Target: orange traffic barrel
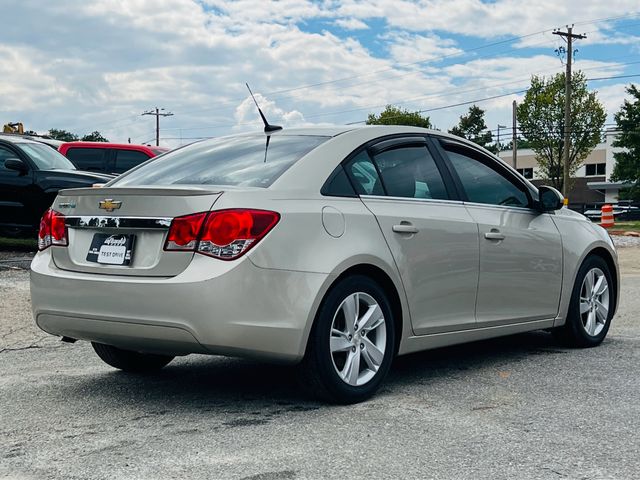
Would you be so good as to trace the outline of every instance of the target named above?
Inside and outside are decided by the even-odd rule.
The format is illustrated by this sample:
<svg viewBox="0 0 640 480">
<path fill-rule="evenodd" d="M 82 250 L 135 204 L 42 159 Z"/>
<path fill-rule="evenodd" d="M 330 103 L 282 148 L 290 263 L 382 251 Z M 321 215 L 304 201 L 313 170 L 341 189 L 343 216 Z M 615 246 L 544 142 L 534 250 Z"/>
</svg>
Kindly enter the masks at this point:
<svg viewBox="0 0 640 480">
<path fill-rule="evenodd" d="M 613 209 L 612 205 L 604 204 L 601 209 L 601 226 L 605 228 L 609 228 L 614 226 L 614 220 Z"/>
</svg>

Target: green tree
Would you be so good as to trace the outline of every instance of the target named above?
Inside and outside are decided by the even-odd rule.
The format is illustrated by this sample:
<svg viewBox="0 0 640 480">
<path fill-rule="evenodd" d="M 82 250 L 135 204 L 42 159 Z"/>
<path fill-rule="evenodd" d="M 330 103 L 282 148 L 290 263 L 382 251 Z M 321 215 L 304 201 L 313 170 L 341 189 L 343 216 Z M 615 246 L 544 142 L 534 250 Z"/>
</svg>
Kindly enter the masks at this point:
<svg viewBox="0 0 640 480">
<path fill-rule="evenodd" d="M 640 199 L 640 89 L 635 85 L 630 85 L 626 90 L 631 99 L 625 99 L 621 108 L 614 116 L 616 122 L 618 134 L 612 146 L 624 148 L 626 150 L 614 153 L 615 165 L 611 178 L 615 181 L 624 181 L 631 184 L 630 188 L 624 192 L 624 196 L 631 199 Z"/>
<path fill-rule="evenodd" d="M 83 141 L 100 142 L 109 142 L 109 140 L 102 136 L 102 135 L 99 131 L 95 131 L 84 136 L 80 139 Z"/>
<path fill-rule="evenodd" d="M 391 105 L 387 105 L 384 111 L 382 111 L 379 115 L 369 114 L 366 123 L 368 125 L 400 125 L 413 126 L 427 128 L 433 128 L 430 121 L 429 117 L 422 116 L 419 112 L 411 112 L 405 109 L 401 109 Z"/>
<path fill-rule="evenodd" d="M 75 134 L 62 129 L 50 129 L 48 132 L 48 136 L 54 139 L 66 142 L 78 140 L 78 136 Z"/>
<path fill-rule="evenodd" d="M 524 101 L 517 107 L 517 118 L 522 132 L 535 152 L 541 174 L 556 188 L 564 192 L 563 177 L 564 125 L 565 81 L 565 73 L 560 73 L 549 78 L 533 76 L 530 87 L 525 96 Z M 572 74 L 571 125 L 569 152 L 569 171 L 572 176 L 581 165 L 588 155 L 601 140 L 601 133 L 606 117 L 605 109 L 597 97 L 596 92 L 588 90 L 585 74 L 579 71 Z"/>
<path fill-rule="evenodd" d="M 528 149 L 532 148 L 530 143 L 527 139 L 523 138 L 517 138 L 516 143 L 517 149 Z M 511 139 L 509 142 L 505 143 L 501 143 L 501 148 L 503 151 L 506 150 L 512 150 L 513 146 L 513 142 Z"/>
<path fill-rule="evenodd" d="M 476 105 L 471 105 L 467 114 L 460 117 L 458 125 L 449 130 L 449 133 L 465 138 L 483 147 L 485 147 L 492 142 L 492 134 L 487 129 L 484 117 L 485 111 Z M 497 151 L 497 145 L 496 148 L 492 148 L 492 151 Z"/>
</svg>

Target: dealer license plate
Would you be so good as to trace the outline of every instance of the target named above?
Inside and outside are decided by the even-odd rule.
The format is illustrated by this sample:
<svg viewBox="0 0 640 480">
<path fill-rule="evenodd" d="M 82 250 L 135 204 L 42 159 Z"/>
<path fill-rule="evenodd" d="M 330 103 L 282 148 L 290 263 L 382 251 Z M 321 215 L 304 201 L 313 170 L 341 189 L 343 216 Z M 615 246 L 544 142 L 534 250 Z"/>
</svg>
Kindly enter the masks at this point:
<svg viewBox="0 0 640 480">
<path fill-rule="evenodd" d="M 119 234 L 115 235 L 105 234 L 95 234 L 94 236 L 86 258 L 87 261 L 103 264 L 118 265 L 130 265 L 132 260 L 133 248 L 135 240 L 135 235 Z"/>
</svg>

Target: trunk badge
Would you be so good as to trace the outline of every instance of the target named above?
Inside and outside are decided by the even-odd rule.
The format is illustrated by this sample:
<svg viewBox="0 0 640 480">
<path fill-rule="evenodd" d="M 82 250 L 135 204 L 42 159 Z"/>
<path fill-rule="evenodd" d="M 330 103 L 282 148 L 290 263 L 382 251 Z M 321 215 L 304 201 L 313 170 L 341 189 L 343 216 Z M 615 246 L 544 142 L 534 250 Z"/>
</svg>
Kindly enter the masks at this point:
<svg viewBox="0 0 640 480">
<path fill-rule="evenodd" d="M 115 201 L 112 199 L 106 199 L 99 202 L 99 208 L 102 209 L 106 210 L 108 212 L 112 212 L 117 209 L 120 209 L 122 202 L 120 201 Z"/>
</svg>

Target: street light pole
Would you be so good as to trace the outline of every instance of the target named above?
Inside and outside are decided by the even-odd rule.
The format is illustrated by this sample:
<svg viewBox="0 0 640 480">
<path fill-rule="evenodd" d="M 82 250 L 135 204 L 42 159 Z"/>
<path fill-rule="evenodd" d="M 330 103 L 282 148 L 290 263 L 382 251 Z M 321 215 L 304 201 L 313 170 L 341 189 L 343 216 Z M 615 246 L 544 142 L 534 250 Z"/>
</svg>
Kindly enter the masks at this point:
<svg viewBox="0 0 640 480">
<path fill-rule="evenodd" d="M 499 124 L 497 126 L 497 145 L 498 157 L 501 150 L 500 145 L 500 129 L 502 128 L 506 128 L 506 126 Z"/>
</svg>

